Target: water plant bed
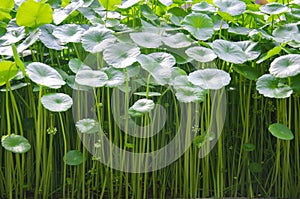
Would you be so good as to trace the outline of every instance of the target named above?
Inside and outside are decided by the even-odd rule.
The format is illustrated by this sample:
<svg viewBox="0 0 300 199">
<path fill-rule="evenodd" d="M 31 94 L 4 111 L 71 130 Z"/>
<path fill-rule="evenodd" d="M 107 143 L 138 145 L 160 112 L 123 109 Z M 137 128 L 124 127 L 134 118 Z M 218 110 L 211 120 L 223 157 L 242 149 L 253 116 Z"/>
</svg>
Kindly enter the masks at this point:
<svg viewBox="0 0 300 199">
<path fill-rule="evenodd" d="M 300 198 L 300 32 L 300 0 L 290 0 L 130 0 L 0 0 L 0 198 L 90 198 L 142 199 L 153 198 Z"/>
</svg>

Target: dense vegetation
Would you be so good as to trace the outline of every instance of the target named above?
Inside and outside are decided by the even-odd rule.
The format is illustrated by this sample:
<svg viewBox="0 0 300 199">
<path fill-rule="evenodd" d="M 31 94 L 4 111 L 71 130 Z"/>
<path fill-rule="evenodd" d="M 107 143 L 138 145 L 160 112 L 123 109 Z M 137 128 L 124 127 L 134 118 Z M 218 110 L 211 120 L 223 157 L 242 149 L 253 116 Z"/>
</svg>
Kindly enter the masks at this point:
<svg viewBox="0 0 300 199">
<path fill-rule="evenodd" d="M 285 0 L 274 2 L 243 0 L 188 1 L 176 0 L 67 0 L 0 0 L 0 133 L 1 137 L 0 160 L 0 198 L 117 198 L 131 198 L 262 197 L 300 197 L 300 98 L 300 36 L 299 32 L 300 2 Z"/>
</svg>

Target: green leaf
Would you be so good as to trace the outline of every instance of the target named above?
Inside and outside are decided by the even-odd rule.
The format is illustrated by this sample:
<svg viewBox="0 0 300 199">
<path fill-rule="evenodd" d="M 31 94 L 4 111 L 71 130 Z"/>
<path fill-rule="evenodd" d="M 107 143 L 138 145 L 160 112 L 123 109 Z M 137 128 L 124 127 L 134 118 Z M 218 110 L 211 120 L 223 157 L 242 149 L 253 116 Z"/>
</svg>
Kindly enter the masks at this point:
<svg viewBox="0 0 300 199">
<path fill-rule="evenodd" d="M 42 25 L 51 23 L 52 21 L 52 17 L 53 11 L 50 5 L 45 3 L 39 2 L 37 2 L 33 0 L 27 0 L 21 4 L 17 11 L 16 20 L 16 21 L 19 26 L 32 27 L 37 27 Z"/>
<path fill-rule="evenodd" d="M 41 102 L 44 107 L 48 110 L 54 112 L 64 112 L 71 108 L 73 104 L 73 100 L 72 99 L 69 95 L 62 93 L 49 93 L 51 94 L 46 94 L 41 98 Z"/>
<path fill-rule="evenodd" d="M 140 8 L 142 12 L 142 15 L 146 18 L 151 21 L 154 21 L 158 19 L 158 17 L 153 11 L 147 4 L 142 4 Z"/>
<path fill-rule="evenodd" d="M 289 8 L 286 6 L 280 3 L 274 2 L 270 2 L 272 3 L 269 3 L 260 7 L 260 11 L 265 13 L 270 14 L 276 15 L 284 13 L 289 11 Z"/>
<path fill-rule="evenodd" d="M 193 145 L 194 144 L 199 148 L 201 148 L 206 141 L 208 140 L 206 135 L 199 135 L 195 137 L 193 141 Z"/>
<path fill-rule="evenodd" d="M 258 70 L 251 66 L 246 64 L 242 64 L 244 65 L 234 65 L 233 67 L 234 71 L 235 71 L 250 80 L 257 80 L 260 76 L 260 72 L 259 74 Z"/>
<path fill-rule="evenodd" d="M 192 10 L 198 12 L 196 11 L 201 12 L 213 12 L 213 13 L 217 11 L 217 9 L 213 6 L 205 1 L 202 1 L 202 2 L 195 4 L 192 6 Z"/>
<path fill-rule="evenodd" d="M 69 63 L 69 67 L 72 72 L 76 74 L 78 71 L 83 70 L 93 70 L 90 67 L 85 64 L 80 60 L 76 58 L 74 58 L 70 60 Z"/>
<path fill-rule="evenodd" d="M 229 84 L 231 79 L 230 75 L 226 72 L 222 70 L 207 68 L 209 69 L 198 70 L 193 72 L 189 74 L 188 79 L 189 81 L 195 85 L 199 86 L 205 89 L 211 89 L 216 90 L 220 89 L 225 86 Z"/>
<path fill-rule="evenodd" d="M 136 44 L 145 48 L 157 48 L 162 44 L 161 41 L 162 40 L 160 35 L 155 33 L 147 32 L 140 32 L 136 33 L 130 33 L 130 37 Z"/>
<path fill-rule="evenodd" d="M 281 42 L 287 42 L 293 40 L 294 36 L 295 35 L 299 35 L 299 30 L 297 24 L 285 24 L 283 25 L 278 27 L 274 29 L 273 33 L 271 34 L 275 37 L 276 41 Z"/>
<path fill-rule="evenodd" d="M 137 57 L 140 53 L 140 48 L 134 45 L 125 43 L 117 43 L 110 46 L 110 47 L 104 50 L 103 54 L 103 58 L 106 62 L 108 64 L 116 68 L 125 68 L 131 65 L 135 62 L 137 61 Z"/>
<path fill-rule="evenodd" d="M 246 151 L 251 152 L 249 151 L 254 151 L 255 149 L 255 145 L 250 143 L 246 143 L 242 145 L 243 150 Z"/>
<path fill-rule="evenodd" d="M 208 48 L 197 46 L 189 48 L 184 52 L 187 54 L 187 55 L 195 60 L 203 63 L 208 62 L 214 61 L 213 60 L 217 57 L 213 50 L 212 50 Z"/>
<path fill-rule="evenodd" d="M 270 73 L 274 76 L 280 78 L 284 78 L 298 75 L 299 73 L 300 75 L 300 55 L 298 54 L 287 54 L 289 55 L 284 55 L 277 58 L 273 60 L 269 69 Z"/>
<path fill-rule="evenodd" d="M 295 93 L 296 93 L 300 94 L 300 73 L 299 75 L 291 77 L 290 80 L 290 85 Z"/>
<path fill-rule="evenodd" d="M 14 0 L 4 0 L 0 1 L 0 21 L 8 19 L 11 19 L 10 11 L 14 8 Z"/>
<path fill-rule="evenodd" d="M 27 139 L 22 136 L 13 134 L 5 136 L 3 136 L 1 142 L 2 145 L 5 149 L 14 153 L 16 153 L 20 154 L 25 153 L 31 149 L 31 146 Z"/>
<path fill-rule="evenodd" d="M 188 47 L 192 44 L 193 40 L 189 37 L 186 35 L 182 33 L 177 33 L 174 35 L 172 35 L 165 37 L 162 38 L 163 43 L 168 46 L 172 48 L 184 48 Z"/>
<path fill-rule="evenodd" d="M 55 89 L 59 88 L 66 83 L 63 79 L 62 77 L 56 70 L 49 66 L 45 64 L 38 62 L 34 62 L 32 63 L 31 63 L 27 66 L 26 71 L 28 75 L 31 80 L 39 85 L 40 85 Z"/>
<path fill-rule="evenodd" d="M 261 95 L 262 93 L 265 97 L 276 98 L 286 98 L 290 97 L 293 92 L 292 88 L 284 83 L 284 80 L 282 79 L 277 78 L 269 74 L 266 74 L 258 78 L 258 80 L 256 83 L 256 88 Z"/>
<path fill-rule="evenodd" d="M 83 119 L 76 122 L 76 127 L 80 133 L 89 134 L 93 134 L 99 132 L 100 128 L 100 126 L 98 122 L 96 120 L 87 118 L 85 119 Z"/>
<path fill-rule="evenodd" d="M 88 86 L 93 88 L 102 87 L 105 85 L 107 80 L 108 80 L 108 77 L 105 72 L 93 70 L 81 70 L 76 74 L 76 78 L 75 81 L 79 84 L 84 86 Z"/>
<path fill-rule="evenodd" d="M 256 173 L 261 173 L 263 170 L 263 166 L 262 168 L 261 164 L 254 162 L 253 162 L 249 164 L 249 167 L 248 167 L 251 172 Z"/>
<path fill-rule="evenodd" d="M 115 10 L 117 7 L 118 4 L 119 6 L 122 2 L 122 0 L 98 0 L 101 5 L 107 10 Z"/>
<path fill-rule="evenodd" d="M 64 162 L 65 161 L 67 165 L 74 166 L 76 166 L 82 164 L 84 160 L 83 161 L 83 156 L 82 152 L 81 152 L 77 150 L 71 150 L 70 152 L 69 150 L 64 158 Z"/>
<path fill-rule="evenodd" d="M 183 28 L 191 33 L 196 39 L 205 41 L 211 38 L 214 32 L 214 25 L 211 18 L 208 15 L 199 13 L 193 13 L 186 16 L 183 21 Z"/>
<path fill-rule="evenodd" d="M 282 49 L 281 46 L 275 46 L 275 47 L 268 51 L 266 55 L 259 59 L 256 63 L 259 64 L 268 59 L 274 56 L 279 54 L 280 53 Z"/>
<path fill-rule="evenodd" d="M 245 54 L 248 61 L 251 61 L 259 57 L 259 56 L 261 52 L 260 46 L 258 45 L 259 44 L 248 40 L 244 41 L 241 41 L 234 43 L 239 46 Z"/>
<path fill-rule="evenodd" d="M 76 43 L 80 42 L 82 36 L 85 30 L 80 26 L 75 24 L 65 24 L 55 28 L 52 34 L 57 38 L 59 39 L 61 44 L 72 43 L 70 42 Z"/>
<path fill-rule="evenodd" d="M 290 140 L 294 139 L 294 136 L 290 129 L 286 126 L 282 124 L 276 123 L 272 124 L 271 124 L 268 129 L 273 136 L 279 139 L 284 140 Z"/>
<path fill-rule="evenodd" d="M 247 61 L 247 57 L 245 53 L 239 45 L 238 45 L 234 42 L 223 40 L 214 40 L 212 44 L 213 49 L 219 58 L 225 61 L 236 64 L 240 64 L 245 62 Z"/>
<path fill-rule="evenodd" d="M 246 9 L 246 5 L 243 1 L 237 0 L 214 0 L 214 4 L 223 12 L 225 12 L 231 15 L 232 16 L 236 16 L 242 14 Z"/>
<path fill-rule="evenodd" d="M 129 115 L 131 115 L 133 117 L 140 117 L 147 113 L 149 113 L 153 108 L 154 110 L 155 105 L 153 101 L 149 99 L 140 99 L 134 103 L 129 109 Z"/>
<path fill-rule="evenodd" d="M 0 86 L 5 85 L 5 84 L 16 76 L 18 72 L 18 69 L 15 63 L 10 61 L 1 61 L 0 64 Z"/>
</svg>

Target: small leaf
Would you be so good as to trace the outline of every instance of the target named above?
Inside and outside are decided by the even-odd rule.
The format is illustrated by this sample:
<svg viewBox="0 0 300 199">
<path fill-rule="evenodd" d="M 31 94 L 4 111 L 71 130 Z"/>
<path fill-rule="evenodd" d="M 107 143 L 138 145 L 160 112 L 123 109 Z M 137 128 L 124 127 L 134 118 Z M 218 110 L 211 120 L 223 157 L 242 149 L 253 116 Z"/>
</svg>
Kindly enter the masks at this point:
<svg viewBox="0 0 300 199">
<path fill-rule="evenodd" d="M 255 145 L 250 143 L 246 143 L 242 145 L 243 150 L 250 152 L 250 151 L 254 151 L 255 149 Z"/>
<path fill-rule="evenodd" d="M 27 139 L 22 136 L 13 134 L 5 136 L 4 135 L 1 141 L 2 146 L 7 150 L 12 152 L 15 153 L 22 154 L 20 153 L 25 153 L 31 149 L 31 146 Z"/>
<path fill-rule="evenodd" d="M 260 76 L 260 72 L 259 74 L 258 70 L 251 66 L 246 64 L 242 65 L 234 65 L 233 67 L 234 71 L 235 71 L 250 80 L 257 80 Z"/>
<path fill-rule="evenodd" d="M 51 94 L 46 94 L 41 98 L 41 102 L 44 107 L 48 110 L 54 112 L 64 112 L 71 108 L 73 104 L 73 100 L 72 99 L 69 95 L 62 93 L 49 93 Z"/>
<path fill-rule="evenodd" d="M 69 63 L 69 67 L 72 72 L 76 74 L 78 71 L 83 70 L 92 70 L 89 66 L 85 65 L 82 61 L 76 58 L 74 58 L 70 60 Z"/>
<path fill-rule="evenodd" d="M 140 99 L 134 103 L 129 109 L 129 115 L 131 115 L 133 117 L 140 117 L 147 113 L 149 113 L 153 108 L 154 110 L 155 105 L 153 101 L 148 99 Z"/>
<path fill-rule="evenodd" d="M 284 140 L 290 140 L 294 139 L 294 136 L 290 129 L 286 126 L 278 123 L 273 123 L 275 124 L 271 124 L 268 129 L 273 136 L 279 139 Z"/>
<path fill-rule="evenodd" d="M 98 122 L 96 120 L 87 118 L 88 119 L 83 119 L 76 122 L 76 127 L 80 133 L 89 134 L 91 134 L 99 132 L 100 128 L 100 126 Z"/>
<path fill-rule="evenodd" d="M 262 168 L 261 164 L 254 162 L 253 162 L 249 164 L 249 170 L 254 173 L 261 173 L 263 170 L 263 166 Z"/>
<path fill-rule="evenodd" d="M 64 162 L 65 161 L 67 165 L 74 166 L 75 166 L 79 165 L 83 163 L 83 156 L 82 152 L 81 152 L 77 150 L 71 150 L 70 152 L 69 150 L 64 158 Z"/>
<path fill-rule="evenodd" d="M 215 12 L 218 10 L 215 7 L 205 1 L 202 1 L 202 2 L 195 4 L 192 6 L 192 10 L 198 12 L 196 11 L 201 12 Z"/>
</svg>

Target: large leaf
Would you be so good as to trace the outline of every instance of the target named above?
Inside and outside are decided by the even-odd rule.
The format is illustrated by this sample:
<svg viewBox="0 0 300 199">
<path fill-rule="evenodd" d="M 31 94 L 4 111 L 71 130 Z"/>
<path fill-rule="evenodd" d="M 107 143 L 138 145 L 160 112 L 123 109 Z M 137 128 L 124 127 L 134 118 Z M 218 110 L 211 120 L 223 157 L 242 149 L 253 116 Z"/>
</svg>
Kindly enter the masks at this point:
<svg viewBox="0 0 300 199">
<path fill-rule="evenodd" d="M 280 26 L 275 29 L 272 34 L 275 38 L 277 41 L 281 42 L 285 42 L 293 40 L 294 36 L 295 35 L 299 35 L 299 30 L 297 24 L 287 24 Z"/>
<path fill-rule="evenodd" d="M 212 61 L 217 57 L 213 50 L 212 50 L 208 48 L 197 46 L 189 48 L 184 52 L 189 56 L 197 61 L 202 62 L 208 62 Z"/>
<path fill-rule="evenodd" d="M 157 48 L 162 44 L 161 41 L 161 36 L 159 34 L 148 32 L 139 32 L 137 33 L 130 33 L 130 37 L 136 44 L 145 48 Z"/>
<path fill-rule="evenodd" d="M 85 50 L 89 52 L 94 53 L 101 52 L 114 42 L 116 39 L 111 30 L 101 27 L 93 27 L 86 31 L 82 37 L 82 44 Z"/>
<path fill-rule="evenodd" d="M 100 69 L 107 74 L 108 78 L 108 80 L 106 82 L 106 86 L 109 87 L 116 87 L 122 85 L 125 81 L 126 76 L 125 75 L 122 71 L 112 67 L 107 67 Z"/>
<path fill-rule="evenodd" d="M 33 27 L 37 27 L 42 25 L 51 23 L 52 21 L 52 17 L 53 11 L 50 5 L 45 3 L 39 2 L 37 2 L 33 0 L 27 0 L 21 4 L 17 11 L 16 20 L 17 24 L 20 26 Z"/>
<path fill-rule="evenodd" d="M 260 76 L 260 72 L 259 74 L 258 70 L 251 66 L 246 64 L 242 64 L 244 65 L 234 65 L 233 68 L 234 70 L 245 77 L 250 80 L 257 80 Z"/>
<path fill-rule="evenodd" d="M 85 30 L 80 26 L 75 24 L 67 24 L 60 26 L 54 29 L 53 33 L 52 33 L 55 37 L 59 39 L 61 43 L 80 42 L 81 38 L 82 35 Z"/>
<path fill-rule="evenodd" d="M 162 38 L 163 43 L 168 46 L 172 48 L 184 48 L 188 47 L 192 44 L 193 40 L 186 35 L 182 33 L 177 33 L 174 35 L 172 35 L 165 37 Z"/>
<path fill-rule="evenodd" d="M 0 1 L 0 21 L 7 19 L 11 19 L 10 12 L 14 7 L 14 0 L 4 0 Z"/>
<path fill-rule="evenodd" d="M 38 62 L 35 62 L 31 63 L 27 66 L 26 71 L 30 79 L 34 82 L 40 85 L 55 89 L 59 88 L 66 83 L 63 79 L 62 77 L 56 70 L 49 66 L 45 64 Z"/>
<path fill-rule="evenodd" d="M 71 108 L 73 104 L 73 100 L 72 99 L 69 95 L 62 93 L 52 93 L 44 95 L 41 99 L 41 102 L 44 107 L 48 110 L 54 112 L 62 112 L 66 111 Z"/>
<path fill-rule="evenodd" d="M 163 85 L 168 83 L 171 76 L 172 70 L 172 66 L 174 66 L 176 62 L 174 57 L 170 54 L 162 52 L 157 52 L 159 53 L 153 53 L 146 55 L 143 54 L 139 55 L 137 59 L 139 63 L 140 63 L 142 68 L 149 72 L 153 77 L 159 84 Z"/>
<path fill-rule="evenodd" d="M 272 124 L 271 124 L 268 129 L 273 136 L 279 139 L 284 140 L 290 140 L 294 139 L 294 136 L 290 129 L 286 126 L 282 124 L 276 123 Z"/>
<path fill-rule="evenodd" d="M 48 48 L 50 49 L 59 50 L 66 49 L 66 47 L 62 45 L 61 41 L 52 34 L 56 26 L 50 24 L 46 24 L 46 25 L 40 27 L 41 33 L 40 37 L 40 41 Z"/>
<path fill-rule="evenodd" d="M 269 69 L 270 73 L 276 77 L 280 78 L 284 78 L 288 77 L 295 76 L 298 74 L 300 74 L 300 55 L 298 54 L 287 54 L 289 55 L 284 55 L 277 58 L 273 60 Z"/>
<path fill-rule="evenodd" d="M 229 84 L 231 79 L 230 75 L 226 72 L 222 70 L 207 68 L 209 69 L 198 70 L 193 72 L 189 74 L 188 79 L 189 81 L 195 85 L 197 85 L 205 89 L 211 89 L 215 90 L 220 89 L 225 86 Z"/>
<path fill-rule="evenodd" d="M 131 44 L 125 43 L 117 43 L 115 44 L 108 47 L 110 48 L 105 49 L 103 53 L 103 57 L 107 64 L 108 64 L 116 68 L 125 68 L 131 65 L 135 62 L 137 61 L 137 57 L 140 53 L 140 48 Z"/>
<path fill-rule="evenodd" d="M 250 61 L 255 59 L 258 58 L 261 53 L 261 49 L 259 48 L 260 46 L 256 44 L 258 43 L 256 43 L 248 40 L 244 41 L 240 41 L 235 43 L 237 45 L 242 49 L 242 52 L 243 50 L 245 54 L 247 58 L 247 60 L 249 60 Z"/>
<path fill-rule="evenodd" d="M 20 27 L 16 24 L 11 21 L 7 26 L 6 29 L 6 34 L 1 37 L 0 38 L 0 43 L 2 46 L 6 46 L 14 44 L 22 40 L 26 36 L 25 29 L 24 27 Z"/>
<path fill-rule="evenodd" d="M 270 3 L 269 3 L 260 7 L 261 12 L 268 13 L 266 14 L 271 14 L 275 15 L 284 13 L 289 11 L 289 8 L 286 6 L 280 3 L 274 2 Z"/>
<path fill-rule="evenodd" d="M 2 146 L 7 150 L 12 152 L 15 153 L 22 154 L 20 153 L 25 153 L 31 149 L 31 146 L 27 139 L 22 136 L 13 134 L 5 136 L 4 136 L 1 141 Z"/>
<path fill-rule="evenodd" d="M 233 16 L 236 16 L 242 14 L 246 9 L 246 5 L 243 1 L 239 0 L 214 0 L 214 4 L 223 12 L 225 12 Z"/>
<path fill-rule="evenodd" d="M 285 84 L 283 80 L 275 77 L 269 74 L 265 74 L 259 78 L 256 84 L 256 88 L 261 95 L 262 93 L 265 97 L 276 98 L 286 98 L 290 97 L 293 92 L 292 88 L 289 86 Z"/>
<path fill-rule="evenodd" d="M 221 59 L 228 62 L 236 64 L 240 64 L 245 62 L 247 61 L 247 57 L 246 55 L 240 46 L 239 46 L 234 42 L 232 42 L 224 40 L 214 40 L 212 46 L 214 51 L 220 59 Z"/>
<path fill-rule="evenodd" d="M 65 161 L 67 165 L 74 166 L 76 166 L 82 164 L 83 162 L 84 161 L 82 152 L 81 152 L 77 150 L 71 150 L 70 152 L 69 150 L 64 158 L 64 162 Z"/>
<path fill-rule="evenodd" d="M 207 40 L 211 38 L 214 32 L 214 25 L 211 18 L 208 15 L 199 13 L 193 13 L 186 16 L 183 21 L 183 28 L 190 32 L 196 39 L 201 40 Z"/>
<path fill-rule="evenodd" d="M 85 86 L 93 87 L 94 88 L 99 87 L 103 87 L 108 79 L 107 74 L 101 71 L 89 70 L 81 70 L 76 74 L 76 77 L 75 81 L 79 84 Z"/>
<path fill-rule="evenodd" d="M 107 10 L 115 10 L 117 7 L 118 4 L 119 6 L 122 2 L 122 0 L 98 0 L 101 5 Z"/>
<path fill-rule="evenodd" d="M 0 86 L 1 86 L 5 84 L 17 75 L 18 71 L 16 64 L 10 61 L 1 61 L 0 64 Z"/>
</svg>

